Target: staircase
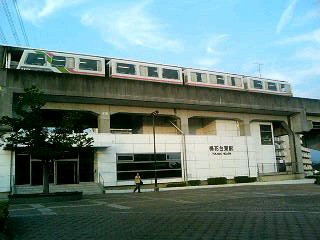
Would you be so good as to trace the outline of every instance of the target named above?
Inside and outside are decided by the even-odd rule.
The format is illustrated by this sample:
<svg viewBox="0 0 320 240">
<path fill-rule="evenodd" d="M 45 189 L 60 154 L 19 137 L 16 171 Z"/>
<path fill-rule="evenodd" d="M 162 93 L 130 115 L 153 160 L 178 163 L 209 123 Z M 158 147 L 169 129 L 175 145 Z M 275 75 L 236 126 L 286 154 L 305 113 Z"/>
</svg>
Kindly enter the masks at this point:
<svg viewBox="0 0 320 240">
<path fill-rule="evenodd" d="M 85 195 L 103 194 L 104 190 L 101 189 L 97 183 L 93 182 L 81 182 L 78 184 L 64 184 L 60 185 L 50 184 L 49 187 L 49 191 L 52 192 L 64 192 L 81 191 Z M 30 185 L 16 185 L 15 184 L 13 193 L 16 194 L 25 194 L 38 193 L 42 193 L 43 189 L 43 186 L 41 185 L 34 186 Z"/>
</svg>

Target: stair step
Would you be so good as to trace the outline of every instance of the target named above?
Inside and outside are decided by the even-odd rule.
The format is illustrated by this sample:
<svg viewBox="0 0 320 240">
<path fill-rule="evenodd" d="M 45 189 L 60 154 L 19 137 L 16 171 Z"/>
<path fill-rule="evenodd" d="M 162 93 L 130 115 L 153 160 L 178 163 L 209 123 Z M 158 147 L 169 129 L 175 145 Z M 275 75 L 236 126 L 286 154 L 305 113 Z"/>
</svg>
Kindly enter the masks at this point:
<svg viewBox="0 0 320 240">
<path fill-rule="evenodd" d="M 56 192 L 58 191 L 62 192 L 77 191 L 82 191 L 84 195 L 98 194 L 102 194 L 103 192 L 97 183 L 91 182 L 83 182 L 85 183 L 73 184 L 66 184 L 60 185 L 50 184 L 49 187 L 50 192 Z M 16 185 L 15 187 L 15 191 L 13 191 L 17 194 L 18 194 L 39 193 L 41 193 L 43 189 L 42 185 L 37 186 L 25 185 Z"/>
</svg>

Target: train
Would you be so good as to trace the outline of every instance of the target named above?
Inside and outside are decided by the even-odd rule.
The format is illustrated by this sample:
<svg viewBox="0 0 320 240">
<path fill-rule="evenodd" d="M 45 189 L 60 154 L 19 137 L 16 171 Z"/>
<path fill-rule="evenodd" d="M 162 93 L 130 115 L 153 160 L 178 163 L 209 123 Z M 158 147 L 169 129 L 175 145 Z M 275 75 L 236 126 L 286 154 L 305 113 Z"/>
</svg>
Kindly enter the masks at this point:
<svg viewBox="0 0 320 240">
<path fill-rule="evenodd" d="M 232 73 L 205 70 L 168 65 L 121 59 L 60 52 L 7 46 L 4 51 L 5 59 L 5 67 L 11 69 L 15 69 L 41 71 L 69 74 L 74 74 L 87 75 L 120 79 L 124 78 L 133 80 L 148 81 L 199 87 L 227 89 L 232 90 L 281 95 L 286 96 L 292 96 L 291 86 L 288 82 L 277 80 Z"/>
</svg>

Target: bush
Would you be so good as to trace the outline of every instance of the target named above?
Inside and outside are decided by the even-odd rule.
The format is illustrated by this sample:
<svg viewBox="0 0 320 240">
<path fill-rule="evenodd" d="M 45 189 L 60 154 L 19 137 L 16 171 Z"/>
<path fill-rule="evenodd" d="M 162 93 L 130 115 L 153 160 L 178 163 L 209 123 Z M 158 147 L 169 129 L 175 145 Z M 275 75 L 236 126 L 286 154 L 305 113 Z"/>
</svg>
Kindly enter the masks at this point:
<svg viewBox="0 0 320 240">
<path fill-rule="evenodd" d="M 8 209 L 8 202 L 0 202 L 0 232 L 3 232 L 5 228 L 6 220 L 7 222 L 8 212 L 9 214 Z"/>
<path fill-rule="evenodd" d="M 235 182 L 238 183 L 248 183 L 257 181 L 257 178 L 255 177 L 241 176 L 237 176 L 235 177 L 234 178 Z"/>
<path fill-rule="evenodd" d="M 314 183 L 320 185 L 320 176 L 316 176 L 315 181 Z"/>
<path fill-rule="evenodd" d="M 167 187 L 183 187 L 187 185 L 185 182 L 177 182 L 175 183 L 169 183 L 168 182 Z"/>
<path fill-rule="evenodd" d="M 209 178 L 207 179 L 208 185 L 213 185 L 226 184 L 227 182 L 227 178 L 223 177 L 218 177 L 216 178 Z"/>
<path fill-rule="evenodd" d="M 201 185 L 201 181 L 199 180 L 189 180 L 188 183 L 188 185 L 195 186 Z"/>
</svg>

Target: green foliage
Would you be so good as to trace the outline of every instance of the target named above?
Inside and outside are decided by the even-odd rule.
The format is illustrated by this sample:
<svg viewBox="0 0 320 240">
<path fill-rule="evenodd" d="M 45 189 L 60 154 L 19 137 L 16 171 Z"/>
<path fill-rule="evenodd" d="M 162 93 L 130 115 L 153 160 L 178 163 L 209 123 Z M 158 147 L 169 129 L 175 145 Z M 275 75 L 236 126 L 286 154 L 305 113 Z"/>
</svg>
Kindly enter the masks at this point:
<svg viewBox="0 0 320 240">
<path fill-rule="evenodd" d="M 1 202 L 0 203 L 0 232 L 3 232 L 4 231 L 7 220 L 8 214 L 9 213 L 8 210 L 8 202 L 4 201 L 3 201 Z"/>
<path fill-rule="evenodd" d="M 11 117 L 5 116 L 0 119 L 0 125 L 9 127 L 12 131 L 7 135 L 2 135 L 2 139 L 4 142 L 4 149 L 9 150 L 16 150 L 19 146 L 23 146 L 30 154 L 35 155 L 42 160 L 46 161 L 50 160 L 59 159 L 62 154 L 68 149 L 75 147 L 83 148 L 84 147 L 89 147 L 92 145 L 93 139 L 88 137 L 86 133 L 73 133 L 74 124 L 76 118 L 73 114 L 65 115 L 63 120 L 58 127 L 49 130 L 50 123 L 46 122 L 43 117 L 40 109 L 46 104 L 42 94 L 35 86 L 25 89 L 25 94 L 21 95 L 15 100 L 14 111 L 17 116 Z"/>
<path fill-rule="evenodd" d="M 241 176 L 238 176 L 234 177 L 234 179 L 236 183 L 245 183 L 256 182 L 257 180 L 257 178 L 255 177 Z"/>
<path fill-rule="evenodd" d="M 177 182 L 175 183 L 169 183 L 168 182 L 167 187 L 183 187 L 187 185 L 185 182 Z"/>
<path fill-rule="evenodd" d="M 227 178 L 223 177 L 217 177 L 215 178 L 209 178 L 207 179 L 208 185 L 213 185 L 226 184 L 227 182 Z"/>
<path fill-rule="evenodd" d="M 82 148 L 91 147 L 93 142 L 92 138 L 87 136 L 87 133 L 74 133 L 73 130 L 76 129 L 75 125 L 77 116 L 70 114 L 66 114 L 58 126 L 49 129 L 52 125 L 44 119 L 41 109 L 45 104 L 45 100 L 41 92 L 34 86 L 30 88 L 26 88 L 24 93 L 15 98 L 14 105 L 14 117 L 5 116 L 0 119 L 0 127 L 3 127 L 0 133 L 2 145 L 4 145 L 4 149 L 13 151 L 22 146 L 30 154 L 43 161 L 44 171 L 46 174 L 48 163 L 61 158 L 66 152 L 72 148 Z M 44 185 L 49 186 L 48 177 L 45 173 L 44 181 Z M 48 192 L 48 189 L 44 188 L 44 192 Z M 11 131 L 7 132 L 9 128 Z"/>
<path fill-rule="evenodd" d="M 199 180 L 189 180 L 188 183 L 188 185 L 194 186 L 198 186 L 201 185 L 201 181 Z"/>
</svg>

